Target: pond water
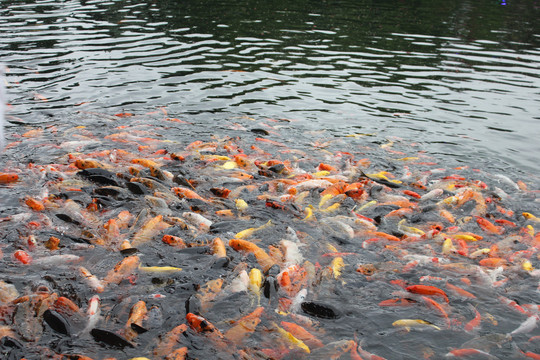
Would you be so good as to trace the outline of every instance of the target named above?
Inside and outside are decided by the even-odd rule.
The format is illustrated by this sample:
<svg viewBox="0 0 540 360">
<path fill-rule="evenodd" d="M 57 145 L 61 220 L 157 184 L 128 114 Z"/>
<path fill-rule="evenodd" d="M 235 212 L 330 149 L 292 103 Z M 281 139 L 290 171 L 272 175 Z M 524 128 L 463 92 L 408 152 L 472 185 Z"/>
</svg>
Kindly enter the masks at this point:
<svg viewBox="0 0 540 360">
<path fill-rule="evenodd" d="M 535 0 L 423 1 L 176 1 L 172 0 L 56 1 L 0 1 L 0 60 L 6 67 L 6 147 L 0 157 L 0 357 L 8 359 L 78 359 L 130 358 L 205 359 L 374 359 L 368 352 L 389 359 L 438 359 L 455 356 L 470 359 L 527 359 L 540 354 L 540 236 L 539 165 L 540 141 L 540 2 Z"/>
<path fill-rule="evenodd" d="M 24 125 L 62 122 L 66 114 L 82 111 L 114 114 L 123 111 L 141 113 L 165 106 L 171 116 L 185 119 L 197 125 L 218 125 L 234 116 L 267 117 L 292 119 L 308 129 L 326 129 L 335 134 L 372 133 L 383 139 L 390 136 L 397 136 L 423 143 L 431 153 L 451 156 L 468 163 L 481 161 L 508 171 L 512 168 L 530 172 L 538 172 L 540 88 L 540 44 L 539 4 L 535 1 L 336 1 L 328 2 L 308 1 L 282 2 L 246 1 L 225 2 L 215 1 L 2 1 L 0 13 L 0 58 L 8 67 L 10 131 L 17 134 Z"/>
</svg>

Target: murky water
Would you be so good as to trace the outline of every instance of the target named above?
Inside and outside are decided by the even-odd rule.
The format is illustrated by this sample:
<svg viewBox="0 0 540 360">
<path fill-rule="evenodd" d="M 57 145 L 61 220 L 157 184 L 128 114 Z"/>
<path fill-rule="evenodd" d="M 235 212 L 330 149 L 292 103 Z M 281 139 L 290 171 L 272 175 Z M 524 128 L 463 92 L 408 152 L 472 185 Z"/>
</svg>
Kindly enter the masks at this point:
<svg viewBox="0 0 540 360">
<path fill-rule="evenodd" d="M 538 313 L 539 240 L 538 162 L 540 127 L 540 4 L 536 1 L 435 1 L 423 2 L 365 1 L 213 2 L 191 1 L 0 1 L 0 61 L 7 66 L 7 147 L 0 158 L 0 355 L 10 358 L 51 359 L 54 355 L 127 358 L 142 356 L 159 359 L 175 349 L 187 348 L 188 358 L 245 359 L 357 359 L 358 346 L 389 359 L 441 359 L 454 349 L 473 348 L 486 353 L 467 355 L 472 359 L 521 359 L 527 351 L 538 352 Z M 269 258 L 229 241 L 248 229 L 255 231 L 245 237 L 269 255 L 277 267 L 267 269 Z M 300 341 L 285 334 L 291 323 L 302 326 L 315 338 Z M 189 312 L 202 315 L 219 330 L 201 329 L 185 315 Z M 263 270 L 260 292 L 244 282 L 253 268 Z M 142 300 L 147 312 L 131 326 L 131 311 Z M 86 313 L 92 297 L 100 294 L 100 315 Z M 327 198 L 330 180 L 351 186 Z M 225 241 L 226 259 L 217 255 L 215 236 Z M 56 298 L 67 297 L 81 309 L 72 311 Z M 83 160 L 94 160 L 102 169 L 83 170 Z M 180 236 L 187 245 L 170 242 L 163 235 Z M 123 269 L 119 263 L 136 259 L 138 267 Z M 405 299 L 405 306 L 386 306 L 392 299 Z M 416 285 L 436 286 L 439 292 L 431 292 Z M 193 220 L 187 213 L 203 215 L 207 220 Z M 101 288 L 81 268 L 96 276 Z M 253 313 L 247 324 L 239 319 Z M 127 250 L 126 240 L 137 249 Z M 403 325 L 403 319 L 419 320 Z"/>
</svg>

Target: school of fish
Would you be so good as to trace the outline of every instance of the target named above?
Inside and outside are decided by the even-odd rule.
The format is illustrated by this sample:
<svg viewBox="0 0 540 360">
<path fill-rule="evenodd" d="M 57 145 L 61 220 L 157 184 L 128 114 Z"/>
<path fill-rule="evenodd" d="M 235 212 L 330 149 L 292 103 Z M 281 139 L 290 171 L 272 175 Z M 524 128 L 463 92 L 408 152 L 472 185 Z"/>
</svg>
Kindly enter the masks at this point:
<svg viewBox="0 0 540 360">
<path fill-rule="evenodd" d="M 367 141 L 369 133 L 337 137 L 321 131 L 291 137 L 288 119 L 233 119 L 219 135 L 194 131 L 190 122 L 169 117 L 164 109 L 158 109 L 159 124 L 148 120 L 149 115 L 117 114 L 92 125 L 33 127 L 7 141 L 0 169 L 0 355 L 1 359 L 353 359 L 540 359 L 540 204 L 537 178 L 516 179 L 474 168 L 472 164 L 445 167 L 416 146 L 393 138 L 378 144 Z M 188 134 L 181 140 L 171 135 L 177 132 Z"/>
</svg>

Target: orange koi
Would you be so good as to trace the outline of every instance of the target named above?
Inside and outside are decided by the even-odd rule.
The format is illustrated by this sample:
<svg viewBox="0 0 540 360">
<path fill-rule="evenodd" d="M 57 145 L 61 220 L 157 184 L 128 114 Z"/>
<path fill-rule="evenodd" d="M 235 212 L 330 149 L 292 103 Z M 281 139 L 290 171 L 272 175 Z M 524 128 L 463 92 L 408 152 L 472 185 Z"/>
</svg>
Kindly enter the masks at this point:
<svg viewBox="0 0 540 360">
<path fill-rule="evenodd" d="M 80 311 L 79 307 L 71 300 L 65 297 L 61 296 L 56 299 L 56 300 L 53 305 L 52 305 L 54 309 L 60 313 L 70 316 Z"/>
<path fill-rule="evenodd" d="M 465 325 L 464 329 L 466 330 L 464 331 L 470 332 L 474 330 L 478 329 L 479 326 L 481 322 L 481 315 L 476 308 L 471 305 L 475 312 L 475 317 Z"/>
<path fill-rule="evenodd" d="M 171 226 L 162 220 L 163 216 L 158 214 L 157 216 L 149 220 L 134 234 L 132 242 L 132 246 L 136 247 L 149 241 L 156 235 L 163 230 L 167 229 Z"/>
<path fill-rule="evenodd" d="M 534 353 L 530 351 L 526 351 L 528 352 L 522 352 L 524 356 L 525 356 L 534 360 L 540 360 L 540 354 L 538 353 Z"/>
<path fill-rule="evenodd" d="M 495 357 L 484 351 L 476 349 L 470 348 L 465 348 L 461 349 L 457 349 L 450 351 L 447 355 L 446 353 L 446 357 L 465 357 L 474 358 L 471 356 L 476 356 L 480 355 L 484 357 L 484 358 L 495 359 Z"/>
<path fill-rule="evenodd" d="M 130 275 L 138 268 L 140 261 L 139 257 L 136 255 L 126 257 L 118 262 L 112 270 L 110 270 L 103 280 L 104 284 L 116 283 L 117 284 L 119 283 Z"/>
<path fill-rule="evenodd" d="M 18 181 L 19 177 L 17 174 L 13 173 L 0 173 L 0 184 L 5 184 L 14 182 Z"/>
<path fill-rule="evenodd" d="M 176 349 L 169 354 L 165 357 L 165 360 L 185 360 L 188 352 L 188 348 L 186 347 L 182 347 L 177 349 Z"/>
<path fill-rule="evenodd" d="M 32 257 L 26 252 L 22 250 L 18 250 L 14 252 L 13 257 L 18 261 L 23 264 L 28 264 L 32 261 Z"/>
<path fill-rule="evenodd" d="M 224 333 L 224 337 L 229 340 L 237 344 L 241 343 L 247 336 L 254 332 L 257 326 L 261 321 L 260 317 L 264 311 L 264 307 L 257 307 L 254 311 L 238 320 L 235 325 Z"/>
<path fill-rule="evenodd" d="M 469 292 L 457 286 L 451 284 L 447 282 L 446 285 L 446 287 L 452 291 L 460 296 L 472 299 L 476 299 L 476 296 Z"/>
<path fill-rule="evenodd" d="M 255 138 L 256 141 L 269 143 L 270 144 L 281 147 L 286 147 L 288 146 L 282 143 L 279 143 L 279 142 L 268 139 L 262 138 Z"/>
<path fill-rule="evenodd" d="M 197 199 L 206 202 L 208 201 L 199 195 L 194 191 L 190 189 L 182 187 L 175 187 L 171 189 L 179 198 Z"/>
<path fill-rule="evenodd" d="M 25 199 L 25 204 L 29 207 L 35 211 L 43 211 L 45 208 L 44 203 L 40 201 L 30 197 L 27 197 L 26 201 Z"/>
<path fill-rule="evenodd" d="M 176 347 L 181 335 L 185 332 L 188 328 L 186 324 L 182 324 L 177 326 L 170 331 L 163 335 L 160 342 L 153 352 L 154 356 L 161 358 L 167 356 L 172 353 L 174 347 Z"/>
<path fill-rule="evenodd" d="M 440 210 L 439 211 L 439 215 L 449 222 L 453 224 L 454 222 L 455 224 L 455 219 L 453 215 L 448 211 L 443 209 L 442 209 Z"/>
<path fill-rule="evenodd" d="M 89 159 L 77 159 L 74 164 L 77 168 L 82 170 L 92 168 L 103 168 L 104 166 L 100 163 L 97 161 Z"/>
<path fill-rule="evenodd" d="M 503 296 L 499 296 L 498 299 L 501 303 L 507 305 L 514 310 L 523 314 L 528 315 L 527 311 L 524 309 L 514 301 L 507 298 Z"/>
<path fill-rule="evenodd" d="M 441 305 L 432 299 L 425 296 L 421 296 L 422 300 L 426 303 L 427 306 L 433 309 L 446 319 L 447 323 L 449 323 L 449 317 L 447 313 Z"/>
<path fill-rule="evenodd" d="M 409 285 L 405 290 L 409 291 L 409 292 L 418 294 L 427 295 L 435 295 L 442 296 L 448 304 L 449 301 L 447 296 L 445 292 L 442 290 L 436 287 L 427 285 Z"/>
<path fill-rule="evenodd" d="M 245 181 L 250 180 L 254 178 L 254 176 L 244 172 L 236 172 L 229 175 L 232 177 L 241 180 Z"/>
<path fill-rule="evenodd" d="M 231 192 L 232 191 L 226 188 L 211 188 L 210 190 L 214 195 L 219 197 L 222 198 L 227 198 Z"/>
<path fill-rule="evenodd" d="M 163 235 L 162 240 L 162 242 L 175 247 L 182 249 L 187 247 L 187 246 L 182 238 L 176 236 L 170 235 Z"/>
<path fill-rule="evenodd" d="M 368 231 L 368 233 L 376 237 L 378 237 L 386 239 L 392 241 L 400 241 L 402 240 L 397 237 L 383 232 L 373 231 Z"/>
<path fill-rule="evenodd" d="M 413 191 L 409 190 L 403 190 L 403 193 L 406 195 L 419 199 L 422 198 L 420 197 L 422 196 L 417 193 Z"/>
<path fill-rule="evenodd" d="M 417 303 L 417 301 L 411 299 L 405 298 L 399 298 L 395 299 L 390 299 L 381 301 L 381 302 L 377 305 L 386 307 L 397 306 L 410 306 Z"/>
<path fill-rule="evenodd" d="M 46 248 L 52 251 L 54 250 L 58 250 L 59 248 L 60 239 L 59 239 L 55 237 L 51 236 L 44 244 Z"/>
<path fill-rule="evenodd" d="M 124 329 L 123 335 L 126 339 L 130 341 L 134 339 L 138 334 L 132 327 L 132 323 L 139 326 L 142 326 L 142 322 L 147 314 L 147 310 L 146 303 L 141 300 L 135 303 L 130 312 L 128 320 Z"/>
<path fill-rule="evenodd" d="M 495 223 L 506 226 L 514 228 L 518 226 L 514 222 L 504 219 L 498 219 L 494 221 Z"/>
<path fill-rule="evenodd" d="M 21 135 L 22 137 L 31 138 L 39 136 L 43 133 L 43 129 L 39 128 L 37 129 L 33 129 L 28 131 Z"/>
<path fill-rule="evenodd" d="M 492 223 L 488 220 L 484 218 L 477 216 L 475 216 L 477 222 L 480 228 L 485 231 L 493 234 L 497 234 L 499 235 L 503 233 L 504 232 L 504 228 L 500 226 L 497 226 Z"/>
<path fill-rule="evenodd" d="M 226 256 L 226 249 L 223 241 L 218 237 L 214 238 L 211 244 L 212 254 L 219 258 L 225 258 Z"/>
<path fill-rule="evenodd" d="M 479 264 L 482 266 L 495 268 L 501 266 L 506 265 L 506 260 L 502 258 L 487 258 L 479 261 Z"/>
<path fill-rule="evenodd" d="M 153 167 L 157 167 L 161 166 L 157 163 L 151 160 L 142 158 L 138 158 L 136 159 L 132 159 L 131 161 L 132 163 L 141 165 L 141 166 L 149 168 Z"/>
<path fill-rule="evenodd" d="M 223 339 L 223 336 L 219 330 L 211 323 L 203 317 L 189 312 L 186 316 L 186 319 L 190 327 L 194 330 L 200 333 L 209 333 L 214 334 Z"/>
<path fill-rule="evenodd" d="M 240 239 L 231 239 L 228 245 L 237 251 L 243 251 L 250 252 L 254 254 L 260 266 L 262 267 L 263 271 L 266 271 L 275 264 L 271 257 L 262 249 L 252 242 Z"/>
<path fill-rule="evenodd" d="M 126 113 L 120 113 L 114 114 L 114 116 L 121 118 L 131 117 L 135 115 L 132 113 L 124 112 Z"/>
<path fill-rule="evenodd" d="M 384 216 L 385 218 L 392 217 L 404 217 L 413 213 L 413 209 L 409 208 L 400 208 L 402 209 L 397 209 L 390 212 Z"/>
</svg>

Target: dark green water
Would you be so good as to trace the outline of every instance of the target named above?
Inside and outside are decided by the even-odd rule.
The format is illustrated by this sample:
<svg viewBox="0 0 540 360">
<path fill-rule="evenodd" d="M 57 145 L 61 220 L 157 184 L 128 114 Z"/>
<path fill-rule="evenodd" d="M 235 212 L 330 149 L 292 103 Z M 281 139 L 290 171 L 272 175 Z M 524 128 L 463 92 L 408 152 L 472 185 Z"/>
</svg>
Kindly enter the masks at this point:
<svg viewBox="0 0 540 360">
<path fill-rule="evenodd" d="M 60 121 L 76 110 L 112 114 L 123 111 L 141 113 L 165 106 L 170 116 L 183 118 L 201 126 L 222 124 L 235 115 L 294 119 L 309 129 L 327 129 L 339 135 L 359 132 L 376 134 L 381 140 L 393 135 L 420 142 L 433 154 L 446 155 L 468 163 L 479 161 L 507 171 L 511 168 L 532 172 L 538 172 L 540 88 L 539 72 L 540 12 L 538 1 L 296 1 L 292 2 L 236 1 L 133 1 L 0 1 L 0 60 L 9 67 L 10 133 L 21 132 L 21 126 Z M 40 101 L 36 94 L 46 97 L 48 102 Z"/>
</svg>

